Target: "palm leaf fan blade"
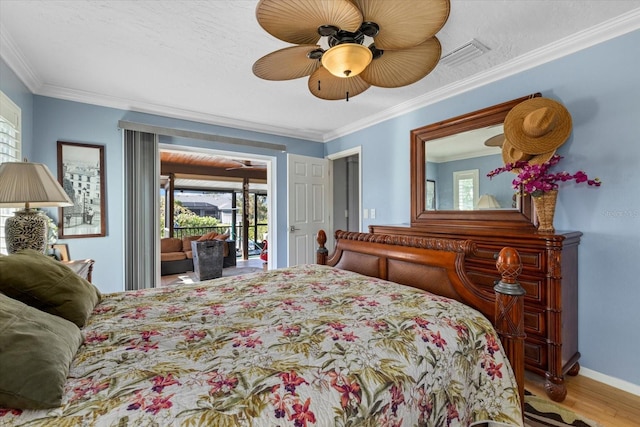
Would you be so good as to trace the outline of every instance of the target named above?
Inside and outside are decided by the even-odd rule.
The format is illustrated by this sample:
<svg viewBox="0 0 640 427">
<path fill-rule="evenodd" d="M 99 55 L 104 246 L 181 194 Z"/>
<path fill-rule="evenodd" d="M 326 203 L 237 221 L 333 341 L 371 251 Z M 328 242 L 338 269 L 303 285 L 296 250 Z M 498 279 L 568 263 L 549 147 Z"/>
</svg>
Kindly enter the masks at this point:
<svg viewBox="0 0 640 427">
<path fill-rule="evenodd" d="M 289 80 L 311 75 L 320 65 L 319 59 L 310 59 L 308 56 L 309 53 L 320 48 L 318 45 L 299 45 L 278 50 L 264 56 L 256 61 L 253 66 L 253 72 L 256 76 L 266 80 Z"/>
<path fill-rule="evenodd" d="M 391 88 L 405 86 L 414 83 L 423 78 L 433 70 L 439 61 L 441 54 L 441 45 L 439 41 L 436 37 L 432 37 L 421 44 L 417 46 L 407 49 L 393 51 L 389 50 L 385 50 L 380 57 L 374 59 L 364 71 L 359 75 L 369 84 L 380 87 Z"/>
<path fill-rule="evenodd" d="M 320 67 L 309 77 L 308 84 L 309 91 L 315 96 L 321 99 L 328 100 L 347 100 L 367 90 L 371 86 L 359 76 L 346 78 L 336 77 L 323 67 Z"/>
<path fill-rule="evenodd" d="M 320 36 L 316 29 L 323 25 L 333 25 L 344 30 L 354 32 L 359 28 L 362 22 L 362 15 L 355 5 L 348 0 L 261 0 L 256 7 L 256 19 L 263 29 L 278 39 L 294 44 L 314 44 L 319 41 Z"/>
<path fill-rule="evenodd" d="M 362 13 L 364 21 L 376 22 L 380 29 L 375 39 L 375 44 L 378 49 L 389 50 L 403 49 L 415 46 L 432 37 L 443 27 L 449 17 L 450 9 L 450 0 L 404 0 L 400 1 L 380 0 L 352 0 L 358 7 Z"/>
</svg>

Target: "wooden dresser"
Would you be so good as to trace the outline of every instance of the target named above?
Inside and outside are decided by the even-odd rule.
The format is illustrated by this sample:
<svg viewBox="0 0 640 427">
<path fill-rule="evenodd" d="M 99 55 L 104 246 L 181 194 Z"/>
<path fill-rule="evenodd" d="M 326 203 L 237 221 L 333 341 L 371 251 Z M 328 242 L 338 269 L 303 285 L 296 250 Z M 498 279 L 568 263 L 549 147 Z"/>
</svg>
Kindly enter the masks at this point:
<svg viewBox="0 0 640 427">
<path fill-rule="evenodd" d="M 575 375 L 579 372 L 578 329 L 578 247 L 582 232 L 559 232 L 547 234 L 524 230 L 516 231 L 484 228 L 475 230 L 467 228 L 415 226 L 397 226 L 373 225 L 369 227 L 371 233 L 398 235 L 471 239 L 477 243 L 477 253 L 466 260 L 467 276 L 493 296 L 493 287 L 500 278 L 495 266 L 497 254 L 505 246 L 511 246 L 519 251 L 523 267 L 519 280 L 526 291 L 525 302 L 525 369 L 546 377 L 545 386 L 548 395 L 555 401 L 561 401 L 566 397 L 565 375 Z"/>
</svg>

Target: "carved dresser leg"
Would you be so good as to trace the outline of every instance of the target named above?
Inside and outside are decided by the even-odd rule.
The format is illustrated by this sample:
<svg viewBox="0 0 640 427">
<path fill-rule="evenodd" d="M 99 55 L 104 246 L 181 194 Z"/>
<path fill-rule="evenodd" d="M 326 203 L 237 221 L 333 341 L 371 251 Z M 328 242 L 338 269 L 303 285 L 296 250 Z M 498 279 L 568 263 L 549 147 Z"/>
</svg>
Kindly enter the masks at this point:
<svg viewBox="0 0 640 427">
<path fill-rule="evenodd" d="M 557 402 L 561 402 L 565 399 L 567 392 L 566 386 L 564 382 L 564 378 L 560 377 L 554 377 L 548 373 L 546 373 L 546 379 L 544 387 L 547 394 L 550 399 Z"/>
<path fill-rule="evenodd" d="M 563 376 L 559 377 L 555 376 L 548 372 L 545 374 L 546 379 L 544 387 L 546 392 L 550 399 L 557 402 L 562 402 L 566 398 L 567 392 L 565 381 Z M 578 375 L 580 368 L 580 364 L 576 361 L 567 372 L 566 374 L 572 376 Z"/>
<path fill-rule="evenodd" d="M 574 376 L 578 375 L 578 374 L 580 370 L 580 364 L 577 362 L 568 370 L 567 375 Z"/>
</svg>

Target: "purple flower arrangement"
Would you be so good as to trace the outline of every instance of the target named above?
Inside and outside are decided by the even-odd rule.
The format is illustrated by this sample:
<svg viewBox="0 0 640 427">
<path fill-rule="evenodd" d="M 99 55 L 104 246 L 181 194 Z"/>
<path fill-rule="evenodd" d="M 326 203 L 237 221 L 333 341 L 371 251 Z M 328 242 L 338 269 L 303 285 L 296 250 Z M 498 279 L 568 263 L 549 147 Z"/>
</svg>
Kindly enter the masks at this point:
<svg viewBox="0 0 640 427">
<path fill-rule="evenodd" d="M 549 172 L 550 168 L 558 163 L 564 157 L 557 155 L 553 155 L 550 160 L 541 164 L 530 164 L 526 161 L 520 161 L 513 163 L 508 163 L 503 167 L 497 168 L 486 175 L 491 178 L 505 171 L 512 171 L 517 174 L 516 178 L 512 181 L 513 188 L 517 190 L 521 194 L 525 195 L 529 194 L 534 197 L 538 197 L 545 193 L 558 189 L 558 183 L 574 180 L 577 184 L 585 182 L 590 186 L 600 187 L 601 183 L 600 178 L 590 179 L 584 171 L 578 171 L 572 175 L 566 171 L 554 173 Z"/>
</svg>

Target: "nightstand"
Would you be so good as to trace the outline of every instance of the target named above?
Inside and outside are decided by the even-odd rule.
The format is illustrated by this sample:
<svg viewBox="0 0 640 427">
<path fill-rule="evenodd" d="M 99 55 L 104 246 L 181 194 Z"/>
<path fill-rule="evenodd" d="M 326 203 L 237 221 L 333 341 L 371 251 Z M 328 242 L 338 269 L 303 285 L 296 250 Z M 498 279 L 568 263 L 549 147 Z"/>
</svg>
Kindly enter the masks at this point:
<svg viewBox="0 0 640 427">
<path fill-rule="evenodd" d="M 92 274 L 93 266 L 95 261 L 92 259 L 86 259 L 82 260 L 60 261 L 69 267 L 80 276 L 90 282 L 92 281 Z"/>
</svg>

